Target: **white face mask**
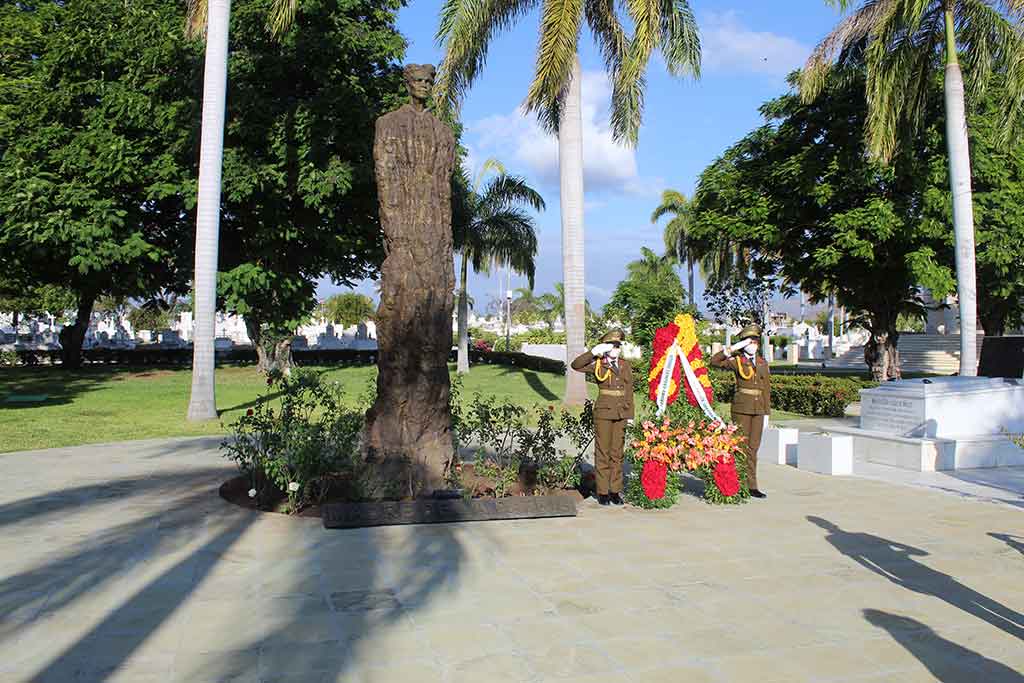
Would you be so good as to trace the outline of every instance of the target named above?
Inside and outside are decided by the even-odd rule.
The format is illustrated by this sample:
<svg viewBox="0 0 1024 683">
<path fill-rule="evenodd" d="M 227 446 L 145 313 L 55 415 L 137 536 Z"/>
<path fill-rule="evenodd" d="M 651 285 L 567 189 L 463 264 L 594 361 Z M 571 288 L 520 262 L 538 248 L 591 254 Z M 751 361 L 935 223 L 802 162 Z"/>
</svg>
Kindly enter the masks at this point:
<svg viewBox="0 0 1024 683">
<path fill-rule="evenodd" d="M 752 344 L 747 346 L 744 350 L 745 354 L 751 357 L 756 357 L 758 350 L 758 345 Z"/>
<path fill-rule="evenodd" d="M 613 359 L 618 359 L 621 353 L 621 349 L 618 347 L 614 347 L 609 351 L 608 356 Z"/>
</svg>

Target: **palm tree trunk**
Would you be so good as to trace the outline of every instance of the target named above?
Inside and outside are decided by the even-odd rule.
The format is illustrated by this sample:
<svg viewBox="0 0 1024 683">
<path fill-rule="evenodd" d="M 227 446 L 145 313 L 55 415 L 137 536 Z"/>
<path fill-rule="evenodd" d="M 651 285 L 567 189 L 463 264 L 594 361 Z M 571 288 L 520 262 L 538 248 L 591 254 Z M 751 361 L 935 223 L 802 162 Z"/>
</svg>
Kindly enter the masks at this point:
<svg viewBox="0 0 1024 683">
<path fill-rule="evenodd" d="M 953 208 L 954 232 L 956 247 L 957 288 L 960 316 L 960 376 L 975 376 L 977 372 L 977 304 L 974 227 L 969 149 L 966 121 L 963 78 L 957 57 L 954 27 L 953 8 L 947 4 L 946 13 L 947 63 L 945 69 L 945 93 L 946 129 Z"/>
<path fill-rule="evenodd" d="M 694 293 L 694 264 L 691 256 L 687 254 L 688 284 L 689 303 L 692 308 L 695 304 Z"/>
<path fill-rule="evenodd" d="M 467 288 L 468 266 L 468 254 L 464 248 L 461 256 L 460 285 L 458 305 L 458 339 L 457 374 L 465 374 L 469 372 L 468 340 L 468 295 Z"/>
<path fill-rule="evenodd" d="M 565 404 L 572 406 L 582 405 L 587 397 L 585 377 L 569 368 L 569 363 L 585 349 L 584 200 L 581 96 L 581 69 L 578 57 L 574 57 L 572 73 L 562 110 L 559 125 L 560 205 L 561 211 L 566 334 L 567 350 Z"/>
<path fill-rule="evenodd" d="M 191 395 L 187 418 L 194 421 L 216 419 L 214 338 L 215 334 L 216 295 L 222 165 L 228 55 L 228 36 L 230 13 L 230 0 L 209 0 L 205 63 L 196 237 L 195 244 L 193 360 Z"/>
</svg>

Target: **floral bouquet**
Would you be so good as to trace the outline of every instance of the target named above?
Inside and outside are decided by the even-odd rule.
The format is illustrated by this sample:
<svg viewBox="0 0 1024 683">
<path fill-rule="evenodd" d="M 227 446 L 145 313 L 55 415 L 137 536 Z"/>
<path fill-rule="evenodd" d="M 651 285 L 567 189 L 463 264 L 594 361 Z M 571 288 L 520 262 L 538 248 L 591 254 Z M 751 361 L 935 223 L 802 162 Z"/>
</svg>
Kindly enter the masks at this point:
<svg viewBox="0 0 1024 683">
<path fill-rule="evenodd" d="M 709 502 L 723 504 L 739 503 L 750 496 L 746 483 L 745 460 L 743 449 L 744 438 L 737 431 L 737 425 L 727 425 L 720 421 L 691 421 L 684 427 L 676 427 L 667 416 L 660 424 L 649 420 L 642 423 L 642 435 L 631 444 L 632 458 L 641 471 L 632 475 L 626 494 L 631 503 L 641 508 L 668 508 L 676 502 L 679 486 L 679 472 L 687 470 L 700 477 L 705 483 L 704 497 Z"/>
</svg>

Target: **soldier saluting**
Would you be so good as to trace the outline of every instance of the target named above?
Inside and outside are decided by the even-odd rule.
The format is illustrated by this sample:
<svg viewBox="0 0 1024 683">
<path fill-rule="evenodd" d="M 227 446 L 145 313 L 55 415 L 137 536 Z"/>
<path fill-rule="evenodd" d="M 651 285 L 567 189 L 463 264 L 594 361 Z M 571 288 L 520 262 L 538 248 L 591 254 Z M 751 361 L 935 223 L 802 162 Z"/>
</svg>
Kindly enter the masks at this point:
<svg viewBox="0 0 1024 683">
<path fill-rule="evenodd" d="M 623 454 L 626 426 L 634 417 L 634 398 L 632 370 L 629 361 L 621 357 L 621 347 L 626 335 L 621 329 L 615 329 L 603 336 L 599 344 L 577 357 L 571 364 L 573 370 L 585 373 L 594 373 L 599 389 L 599 395 L 593 410 L 595 438 L 595 465 L 598 502 L 602 505 L 623 505 L 621 494 L 623 487 Z"/>
<path fill-rule="evenodd" d="M 758 355 L 758 340 L 762 334 L 758 325 L 749 325 L 741 330 L 738 342 L 714 355 L 710 363 L 716 367 L 732 370 L 735 374 L 736 388 L 731 408 L 732 418 L 747 439 L 746 447 L 748 478 L 751 496 L 765 499 L 765 494 L 758 489 L 757 476 L 757 453 L 760 445 L 765 418 L 770 414 L 771 397 L 769 364 Z"/>
</svg>

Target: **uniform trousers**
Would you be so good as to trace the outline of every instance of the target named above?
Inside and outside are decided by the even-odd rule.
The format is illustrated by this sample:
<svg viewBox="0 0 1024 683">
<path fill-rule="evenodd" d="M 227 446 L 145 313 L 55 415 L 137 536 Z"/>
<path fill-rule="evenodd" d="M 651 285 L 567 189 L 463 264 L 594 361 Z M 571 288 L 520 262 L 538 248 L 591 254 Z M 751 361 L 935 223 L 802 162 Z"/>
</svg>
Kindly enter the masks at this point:
<svg viewBox="0 0 1024 683">
<path fill-rule="evenodd" d="M 597 418 L 594 420 L 595 434 L 595 467 L 596 487 L 598 495 L 606 495 L 612 493 L 621 493 L 623 489 L 623 455 L 625 432 L 627 419 L 614 420 Z"/>
<path fill-rule="evenodd" d="M 761 442 L 765 419 L 766 415 L 751 415 L 740 413 L 733 413 L 731 417 L 747 440 L 745 449 L 747 458 L 748 484 L 751 490 L 758 488 L 757 477 L 757 454 Z"/>
</svg>

